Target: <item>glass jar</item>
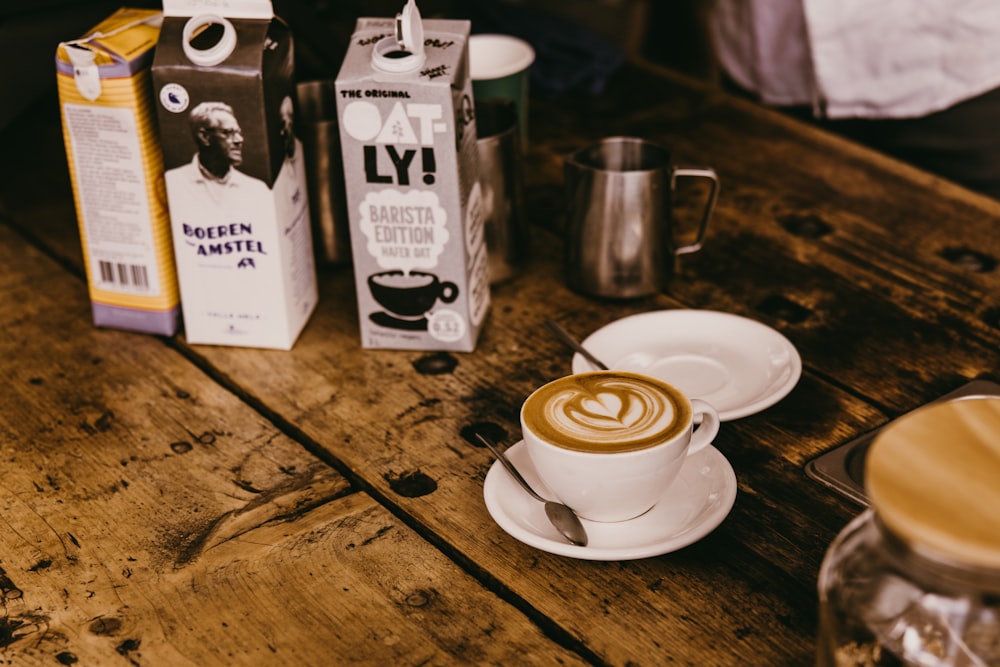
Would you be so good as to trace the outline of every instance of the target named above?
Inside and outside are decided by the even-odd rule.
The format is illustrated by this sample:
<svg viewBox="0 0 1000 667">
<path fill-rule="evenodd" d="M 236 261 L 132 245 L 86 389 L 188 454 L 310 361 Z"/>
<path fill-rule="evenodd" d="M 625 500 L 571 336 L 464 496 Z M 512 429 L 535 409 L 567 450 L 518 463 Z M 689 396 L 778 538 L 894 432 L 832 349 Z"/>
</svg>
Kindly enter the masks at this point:
<svg viewBox="0 0 1000 667">
<path fill-rule="evenodd" d="M 830 545 L 818 576 L 820 625 L 817 658 L 817 667 L 886 667 L 890 666 L 951 667 L 1000 667 L 1000 398 L 976 396 L 935 404 L 910 413 L 886 426 L 873 441 L 865 464 L 865 487 L 872 506 L 851 522 Z"/>
</svg>

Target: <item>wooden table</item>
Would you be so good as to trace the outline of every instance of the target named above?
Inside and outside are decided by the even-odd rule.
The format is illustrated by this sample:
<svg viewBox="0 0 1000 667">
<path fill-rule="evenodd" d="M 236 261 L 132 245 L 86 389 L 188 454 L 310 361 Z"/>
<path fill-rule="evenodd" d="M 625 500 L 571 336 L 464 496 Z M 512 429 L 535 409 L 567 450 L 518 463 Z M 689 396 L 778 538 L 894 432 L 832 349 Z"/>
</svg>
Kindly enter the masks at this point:
<svg viewBox="0 0 1000 667">
<path fill-rule="evenodd" d="M 5 383 L 0 399 L 0 663 L 19 665 L 237 665 L 423 664 L 810 665 L 817 631 L 815 580 L 826 546 L 860 507 L 805 476 L 803 467 L 811 458 L 980 376 L 1000 371 L 1000 204 L 675 75 L 631 64 L 618 73 L 603 96 L 533 101 L 531 151 L 525 164 L 534 258 L 521 276 L 494 289 L 492 313 L 474 354 L 360 350 L 351 271 L 323 267 L 319 308 L 291 352 L 201 346 L 92 326 L 55 100 L 49 99 L 5 133 L 0 192 L 0 341 Z M 570 371 L 571 354 L 541 324 L 550 315 L 581 337 L 624 315 L 674 307 L 720 310 L 756 319 L 786 334 L 802 354 L 804 373 L 789 397 L 763 412 L 724 424 L 715 444 L 735 467 L 739 492 L 732 513 L 714 532 L 691 546 L 659 557 L 623 562 L 579 561 L 538 550 L 514 540 L 494 523 L 483 504 L 483 482 L 493 457 L 461 436 L 464 428 L 486 422 L 516 440 L 518 407 L 531 388 Z M 634 302 L 600 302 L 569 291 L 561 275 L 562 156 L 589 141 L 612 134 L 637 134 L 672 147 L 679 163 L 715 166 L 724 186 L 703 252 L 684 258 L 669 293 Z"/>
</svg>

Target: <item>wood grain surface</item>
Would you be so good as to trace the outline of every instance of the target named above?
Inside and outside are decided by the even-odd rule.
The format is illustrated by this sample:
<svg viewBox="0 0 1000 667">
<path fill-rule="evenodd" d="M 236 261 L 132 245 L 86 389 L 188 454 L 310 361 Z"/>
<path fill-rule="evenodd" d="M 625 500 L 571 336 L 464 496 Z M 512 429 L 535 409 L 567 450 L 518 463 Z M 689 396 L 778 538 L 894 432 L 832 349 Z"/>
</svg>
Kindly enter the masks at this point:
<svg viewBox="0 0 1000 667">
<path fill-rule="evenodd" d="M 517 662 L 635 665 L 810 665 L 817 631 L 815 580 L 827 544 L 860 508 L 806 477 L 802 467 L 812 458 L 975 378 L 1000 374 L 999 203 L 669 72 L 629 64 L 600 96 L 532 100 L 531 137 L 524 165 L 533 257 L 520 276 L 494 289 L 492 309 L 475 353 L 461 354 L 361 350 L 350 267 L 320 269 L 320 305 L 291 352 L 186 345 L 182 335 L 170 341 L 91 329 L 58 126 L 45 106 L 6 140 L 25 160 L 0 168 L 0 210 L 9 226 L 1 313 L 24 332 L 4 350 L 9 357 L 21 346 L 38 348 L 13 366 L 21 378 L 4 405 L 5 457 L 14 456 L 20 486 L 4 493 L 4 506 L 17 508 L 24 537 L 11 537 L 0 564 L 22 591 L 38 573 L 30 570 L 43 556 L 57 563 L 57 543 L 88 506 L 78 491 L 40 513 L 60 530 L 34 525 L 23 498 L 51 495 L 46 475 L 65 469 L 87 481 L 102 500 L 91 521 L 112 536 L 118 496 L 142 496 L 128 535 L 109 537 L 108 558 L 90 557 L 91 570 L 104 562 L 101 606 L 82 600 L 85 579 L 63 572 L 72 602 L 62 601 L 60 583 L 39 584 L 45 615 L 66 607 L 77 619 L 63 641 L 81 654 L 95 642 L 81 630 L 89 619 L 121 616 L 124 606 L 148 628 L 146 644 L 202 664 L 252 663 L 291 652 L 305 664 L 318 664 L 325 644 L 394 664 Z M 668 308 L 709 308 L 751 317 L 782 332 L 803 357 L 804 375 L 789 397 L 761 413 L 724 424 L 715 444 L 735 468 L 740 490 L 732 514 L 708 538 L 674 553 L 639 561 L 591 562 L 551 555 L 519 543 L 494 524 L 483 503 L 483 480 L 493 458 L 467 438 L 471 428 L 488 427 L 510 444 L 518 440 L 517 410 L 532 388 L 570 371 L 571 353 L 541 325 L 552 316 L 580 338 L 623 315 Z M 683 258 L 667 293 L 636 301 L 600 301 L 572 292 L 562 278 L 562 156 L 602 136 L 638 135 L 670 147 L 678 165 L 713 166 L 723 186 L 703 251 Z M 139 553 L 133 572 L 152 567 L 154 543 L 171 568 L 137 593 L 119 592 L 121 559 Z M 697 208 L 699 192 L 682 190 L 677 198 L 679 220 Z M 254 497 L 239 479 L 275 498 L 242 518 Z M 411 592 L 433 590 L 434 609 L 408 607 Z M 180 515 L 157 513 L 160 489 L 183 509 Z M 85 458 L 69 460 L 63 440 L 87 442 Z M 7 647 L 28 656 L 36 642 L 16 638 Z M 315 505 L 289 519 L 285 513 L 305 496 Z M 38 248 L 52 256 L 43 271 L 31 268 Z M 183 440 L 193 448 L 181 457 L 168 447 Z M 227 433 L 208 448 L 198 434 Z M 298 593 L 281 589 L 282 576 L 296 581 Z M 322 609 L 334 599 L 353 611 Z M 202 531 L 180 529 L 203 518 Z M 48 551 L 30 546 L 37 532 Z M 169 549 L 170 534 L 188 546 Z M 232 473 L 254 464 L 252 477 Z M 252 610 L 277 618 L 270 626 Z M 78 433 L 86 422 L 98 435 Z M 127 457 L 142 451 L 142 466 Z"/>
<path fill-rule="evenodd" d="M 0 663 L 16 665 L 219 665 L 430 664 L 455 661 L 477 664 L 575 664 L 578 658 L 547 639 L 526 616 L 489 592 L 405 524 L 173 349 L 157 337 L 93 328 L 84 283 L 0 223 L 0 358 L 4 359 L 5 388 L 0 397 Z"/>
</svg>

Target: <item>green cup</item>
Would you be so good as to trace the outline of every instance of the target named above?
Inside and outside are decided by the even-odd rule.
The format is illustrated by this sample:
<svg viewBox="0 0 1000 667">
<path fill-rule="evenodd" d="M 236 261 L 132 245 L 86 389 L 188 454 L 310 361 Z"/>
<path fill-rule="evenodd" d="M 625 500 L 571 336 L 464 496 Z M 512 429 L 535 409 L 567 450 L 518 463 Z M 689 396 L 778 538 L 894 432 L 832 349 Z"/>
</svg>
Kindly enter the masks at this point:
<svg viewBox="0 0 1000 667">
<path fill-rule="evenodd" d="M 499 34 L 475 34 L 470 37 L 469 45 L 470 57 L 470 69 L 474 97 L 477 101 L 495 98 L 507 99 L 513 101 L 516 107 L 522 142 L 527 140 L 527 117 L 529 70 L 535 59 L 535 52 L 529 43 L 514 36 Z"/>
</svg>

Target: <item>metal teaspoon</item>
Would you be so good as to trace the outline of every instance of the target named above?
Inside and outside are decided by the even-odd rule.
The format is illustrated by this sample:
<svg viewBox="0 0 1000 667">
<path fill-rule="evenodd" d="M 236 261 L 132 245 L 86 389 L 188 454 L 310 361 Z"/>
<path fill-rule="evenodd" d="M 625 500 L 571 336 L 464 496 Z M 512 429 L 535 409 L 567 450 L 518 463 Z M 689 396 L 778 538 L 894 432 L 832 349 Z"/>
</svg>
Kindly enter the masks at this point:
<svg viewBox="0 0 1000 667">
<path fill-rule="evenodd" d="M 588 350 L 565 330 L 562 326 L 552 319 L 545 319 L 546 326 L 555 333 L 557 337 L 569 347 L 580 354 L 595 367 L 601 370 L 609 370 L 608 366 L 598 359 Z"/>
<path fill-rule="evenodd" d="M 566 505 L 546 499 L 538 495 L 521 475 L 502 451 L 487 437 L 476 431 L 476 436 L 496 457 L 521 486 L 534 498 L 544 505 L 545 513 L 552 524 L 567 540 L 578 546 L 587 546 L 588 539 L 585 529 L 574 511 Z"/>
</svg>

